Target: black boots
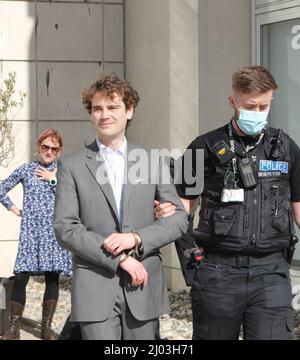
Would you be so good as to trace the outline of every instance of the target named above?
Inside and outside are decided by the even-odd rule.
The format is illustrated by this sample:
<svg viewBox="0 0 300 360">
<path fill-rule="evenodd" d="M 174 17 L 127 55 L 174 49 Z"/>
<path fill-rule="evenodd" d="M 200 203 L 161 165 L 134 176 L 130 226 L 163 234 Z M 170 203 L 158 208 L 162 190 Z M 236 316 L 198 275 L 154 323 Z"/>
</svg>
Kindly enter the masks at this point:
<svg viewBox="0 0 300 360">
<path fill-rule="evenodd" d="M 52 319 L 56 308 L 57 302 L 57 300 L 47 300 L 43 302 L 42 318 L 41 331 L 41 339 L 44 340 L 57 340 L 57 336 L 53 330 L 51 328 Z"/>
<path fill-rule="evenodd" d="M 0 340 L 19 340 L 20 338 L 20 334 L 21 320 L 23 313 L 24 309 L 23 305 L 19 303 L 14 301 L 10 301 L 10 312 L 9 329 L 5 331 L 4 335 L 2 336 L 1 336 Z"/>
</svg>

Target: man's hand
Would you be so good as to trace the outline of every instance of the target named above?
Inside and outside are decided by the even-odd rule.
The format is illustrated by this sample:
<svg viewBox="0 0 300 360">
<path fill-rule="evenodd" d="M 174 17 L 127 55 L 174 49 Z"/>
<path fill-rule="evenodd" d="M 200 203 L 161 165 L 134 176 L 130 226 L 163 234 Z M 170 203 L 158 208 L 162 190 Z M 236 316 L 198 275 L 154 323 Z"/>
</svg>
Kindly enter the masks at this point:
<svg viewBox="0 0 300 360">
<path fill-rule="evenodd" d="M 176 206 L 169 202 L 165 203 L 160 203 L 159 201 L 155 200 L 154 201 L 154 208 L 155 218 L 158 219 L 165 218 L 174 215 L 176 212 Z"/>
<path fill-rule="evenodd" d="M 104 240 L 103 245 L 104 249 L 108 252 L 115 256 L 119 255 L 122 251 L 126 250 L 131 249 L 135 246 L 135 237 L 134 239 L 133 233 L 113 233 Z"/>
<path fill-rule="evenodd" d="M 55 178 L 56 177 L 57 169 L 57 168 L 52 171 L 48 171 L 48 170 L 42 167 L 40 167 L 35 170 L 35 173 L 38 179 L 45 181 L 49 181 Z"/>
<path fill-rule="evenodd" d="M 22 215 L 22 210 L 21 210 L 17 207 L 14 205 L 8 210 L 12 212 L 19 217 L 23 216 Z"/>
<path fill-rule="evenodd" d="M 148 274 L 143 264 L 130 256 L 128 256 L 125 260 L 121 258 L 121 262 L 119 266 L 130 275 L 132 280 L 131 285 L 133 286 L 137 286 L 142 285 L 146 286 L 148 281 Z M 126 256 L 124 253 L 124 257 Z"/>
</svg>

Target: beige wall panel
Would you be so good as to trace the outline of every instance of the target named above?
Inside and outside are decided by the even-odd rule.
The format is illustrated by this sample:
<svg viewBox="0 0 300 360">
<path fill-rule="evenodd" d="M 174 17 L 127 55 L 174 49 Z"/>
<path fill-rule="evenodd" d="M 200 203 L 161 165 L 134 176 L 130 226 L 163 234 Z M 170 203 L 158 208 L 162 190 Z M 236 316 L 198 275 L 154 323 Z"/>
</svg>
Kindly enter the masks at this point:
<svg viewBox="0 0 300 360">
<path fill-rule="evenodd" d="M 104 5 L 104 61 L 123 61 L 124 57 L 123 38 L 123 6 Z"/>
<path fill-rule="evenodd" d="M 176 249 L 174 244 L 172 243 L 162 248 L 161 251 L 163 256 L 164 262 L 165 265 L 168 266 L 174 267 L 178 269 L 180 269 L 180 263 L 177 254 Z"/>
<path fill-rule="evenodd" d="M 240 67 L 251 63 L 251 0 L 228 0 L 224 1 L 214 0 L 199 0 L 199 55 L 200 87 L 199 91 L 200 105 L 200 134 L 211 130 L 228 122 L 232 114 L 228 103 L 228 97 L 231 93 L 231 79 L 232 73 Z"/>
<path fill-rule="evenodd" d="M 39 120 L 82 120 L 89 119 L 88 115 L 83 108 L 81 101 L 81 91 L 95 81 L 102 72 L 102 68 L 96 63 L 39 63 L 38 77 L 39 87 L 39 103 L 38 116 Z M 47 90 L 47 84 L 46 80 L 48 70 L 49 72 L 49 82 L 48 93 Z"/>
<path fill-rule="evenodd" d="M 10 241 L 15 240 L 19 238 L 20 222 L 20 218 L 13 214 L 12 212 L 8 211 L 1 204 L 0 213 L 0 245 L 4 241 Z M 22 209 L 23 189 L 21 184 L 18 184 L 9 194 L 9 196 L 15 205 Z"/>
<path fill-rule="evenodd" d="M 72 3 L 68 4 L 62 3 L 38 3 L 38 10 L 39 21 L 38 28 L 38 60 L 60 60 L 93 61 L 102 61 L 102 28 L 101 24 L 102 14 L 102 5 L 98 4 L 81 4 Z"/>
<path fill-rule="evenodd" d="M 116 73 L 119 76 L 123 78 L 124 78 L 124 64 L 120 63 L 104 63 L 103 66 L 103 72 L 104 74 L 108 74 L 112 72 Z"/>
<path fill-rule="evenodd" d="M 89 144 L 95 140 L 95 136 L 94 131 L 92 125 L 89 121 L 83 122 L 61 121 L 57 122 L 54 121 L 50 122 L 39 122 L 39 133 L 48 128 L 52 127 L 59 131 L 62 135 L 64 140 L 64 147 L 62 155 L 66 155 L 79 150 L 83 148 L 85 144 Z"/>
<path fill-rule="evenodd" d="M 35 118 L 35 108 L 36 104 L 35 87 L 35 66 L 34 62 L 13 62 L 5 61 L 0 64 L 0 84 L 4 80 L 8 78 L 8 73 L 16 71 L 16 85 L 15 87 L 16 91 L 16 95 L 15 99 L 18 100 L 19 98 L 19 91 L 25 92 L 26 94 L 23 107 L 13 113 L 11 117 L 15 120 L 31 120 Z"/>
<path fill-rule="evenodd" d="M 35 122 L 25 122 L 19 121 L 14 123 L 13 129 L 15 136 L 15 141 L 16 145 L 15 152 L 15 157 L 14 159 L 8 168 L 0 167 L 0 180 L 7 178 L 13 171 L 25 163 L 36 159 L 33 155 L 35 148 Z M 4 240 L 13 240 L 18 239 L 19 235 L 20 218 L 9 212 L 0 203 L 0 243 Z M 23 188 L 21 183 L 18 183 L 8 194 L 14 204 L 20 208 L 22 208 L 23 200 Z"/>
<path fill-rule="evenodd" d="M 173 269 L 166 267 L 164 267 L 164 275 L 167 285 L 168 289 L 170 289 L 173 291 L 180 291 L 184 289 L 188 290 L 189 289 L 186 285 L 184 279 L 182 275 L 181 270 Z"/>
<path fill-rule="evenodd" d="M 198 0 L 168 0 L 162 1 L 126 0 L 126 76 L 140 93 L 141 101 L 137 109 L 132 125 L 129 129 L 128 134 L 129 140 L 149 147 L 160 148 L 179 148 L 184 149 L 193 138 L 197 135 L 199 123 L 198 92 Z M 168 287 L 176 291 L 186 287 L 174 245 L 169 245 L 162 249 L 165 268 L 165 275 Z"/>
<path fill-rule="evenodd" d="M 55 2 L 78 2 L 83 3 L 87 6 L 91 4 L 89 3 L 102 3 L 103 1 L 103 0 L 50 0 L 54 3 Z M 124 0 L 104 0 L 104 2 L 105 3 L 114 3 L 119 4 L 124 2 Z M 49 0 L 38 0 L 38 2 L 49 2 Z"/>
<path fill-rule="evenodd" d="M 35 20 L 34 5 L 35 4 L 23 1 L 18 2 L 12 1 L 0 1 L 0 60 L 29 60 L 34 59 L 35 50 L 34 41 L 34 28 Z"/>
<path fill-rule="evenodd" d="M 11 241 L 7 242 L 3 241 L 1 242 L 0 240 L 0 277 L 8 277 L 13 275 L 13 270 L 17 252 L 18 241 Z"/>
<path fill-rule="evenodd" d="M 9 176 L 14 170 L 23 164 L 33 160 L 34 158 L 33 153 L 35 149 L 35 122 L 23 122 L 19 121 L 14 123 L 14 130 L 16 147 L 15 150 L 15 157 L 14 159 L 8 168 L 0 167 L 0 180 L 2 180 Z M 0 268 L 1 270 L 3 254 L 1 248 L 3 246 L 2 242 L 6 240 L 15 240 L 19 238 L 20 218 L 16 217 L 13 213 L 7 211 L 1 204 L 0 207 Z M 8 194 L 14 204 L 20 208 L 22 208 L 23 200 L 23 188 L 20 182 L 16 187 L 11 190 Z M 12 252 L 9 259 L 5 258 L 5 262 L 12 263 L 14 260 L 15 254 Z M 9 246 L 12 244 L 5 242 L 5 246 Z M 3 248 L 3 251 L 10 251 L 9 249 Z"/>
<path fill-rule="evenodd" d="M 102 3 L 102 0 L 51 0 L 53 4 L 54 3 L 58 3 L 62 2 L 66 3 L 67 2 L 76 2 L 83 3 L 87 6 L 91 4 L 89 3 Z M 39 2 L 49 2 L 49 0 L 36 0 Z M 117 3 L 124 0 L 113 0 L 113 2 L 117 2 Z M 105 2 L 112 2 L 109 0 L 105 0 Z"/>
<path fill-rule="evenodd" d="M 171 147 L 184 150 L 187 146 L 199 133 L 199 74 L 198 51 L 198 0 L 171 0 L 170 5 L 170 88 L 171 92 L 170 101 L 170 115 Z"/>
<path fill-rule="evenodd" d="M 168 288 L 170 288 L 174 291 L 178 291 L 184 289 L 182 288 L 187 288 L 185 282 L 184 278 L 182 274 L 181 267 L 176 250 L 175 245 L 173 244 L 169 244 L 161 249 L 163 260 L 165 274 Z"/>
<path fill-rule="evenodd" d="M 12 171 L 27 162 L 34 160 L 35 158 L 33 155 L 35 151 L 36 134 L 35 131 L 35 122 L 31 121 L 15 121 L 13 124 L 13 133 L 15 137 L 15 156 L 8 168 L 0 166 L 0 181 L 7 177 Z"/>
<path fill-rule="evenodd" d="M 52 3 L 58 3 L 63 2 L 65 3 L 70 2 L 74 2 L 72 3 L 76 2 L 85 3 L 87 5 L 91 5 L 86 3 L 88 2 L 86 1 L 94 3 L 101 3 L 101 0 L 55 0 L 51 0 Z M 49 0 L 36 0 L 39 2 L 48 2 L 49 4 Z"/>
<path fill-rule="evenodd" d="M 133 122 L 128 132 L 128 137 L 130 141 L 142 144 L 147 147 L 158 148 L 170 146 L 170 116 L 169 107 L 170 85 L 169 75 L 169 0 L 162 1 L 160 0 L 127 0 L 125 9 L 126 11 L 125 32 L 126 38 L 126 77 L 139 92 L 141 99 L 134 116 Z"/>
</svg>

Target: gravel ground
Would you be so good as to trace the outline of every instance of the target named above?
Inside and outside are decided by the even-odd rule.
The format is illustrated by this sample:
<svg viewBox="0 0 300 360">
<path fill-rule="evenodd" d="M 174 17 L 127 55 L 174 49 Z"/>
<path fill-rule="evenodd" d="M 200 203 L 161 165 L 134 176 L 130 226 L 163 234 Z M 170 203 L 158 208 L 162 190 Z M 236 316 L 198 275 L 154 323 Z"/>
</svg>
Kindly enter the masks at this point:
<svg viewBox="0 0 300 360">
<path fill-rule="evenodd" d="M 190 295 L 187 291 L 183 290 L 176 293 L 169 291 L 169 297 L 171 306 L 171 310 L 170 314 L 161 316 L 160 326 L 161 328 L 161 337 L 170 340 L 190 340 L 192 337 L 192 316 Z M 42 322 L 41 321 L 42 306 L 41 308 L 44 286 L 43 277 L 31 277 L 28 284 L 27 291 L 27 301 L 24 313 L 24 318 L 33 322 L 33 324 Z M 53 320 L 53 329 L 58 333 L 60 332 L 70 311 L 70 279 L 62 277 L 60 281 L 60 293 L 58 305 Z M 300 286 L 296 286 L 293 288 L 294 298 L 293 304 L 296 309 L 294 318 L 294 340 L 300 340 Z"/>
<path fill-rule="evenodd" d="M 169 296 L 171 304 L 171 311 L 170 315 L 163 315 L 160 322 L 161 330 L 161 337 L 173 340 L 189 340 L 192 336 L 192 316 L 189 293 L 185 291 L 175 293 L 169 292 Z M 40 324 L 42 315 L 42 303 L 44 288 L 44 284 L 43 277 L 31 277 L 27 287 L 27 300 L 24 314 L 25 322 L 33 326 L 36 323 Z M 60 333 L 61 330 L 70 311 L 70 279 L 68 278 L 61 277 L 60 282 L 60 290 L 59 299 L 56 311 L 53 318 L 52 327 L 55 332 Z"/>
</svg>

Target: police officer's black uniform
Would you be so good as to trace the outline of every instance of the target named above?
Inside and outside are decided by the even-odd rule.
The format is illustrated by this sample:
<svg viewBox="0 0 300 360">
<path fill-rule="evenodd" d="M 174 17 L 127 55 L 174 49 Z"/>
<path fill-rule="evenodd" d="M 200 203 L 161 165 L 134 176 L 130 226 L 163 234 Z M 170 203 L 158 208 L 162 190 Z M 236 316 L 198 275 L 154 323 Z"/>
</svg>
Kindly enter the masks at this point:
<svg viewBox="0 0 300 360">
<path fill-rule="evenodd" d="M 293 311 L 291 305 L 292 298 L 288 264 L 286 258 L 294 230 L 294 225 L 289 201 L 300 201 L 300 149 L 290 137 L 277 129 L 267 127 L 259 137 L 241 137 L 236 134 L 231 123 L 225 126 L 200 136 L 193 141 L 188 148 L 192 150 L 194 155 L 197 149 L 204 149 L 204 187 L 201 197 L 201 206 L 199 224 L 194 237 L 196 244 L 204 248 L 204 260 L 199 264 L 194 277 L 191 290 L 193 314 L 193 339 L 237 339 L 243 322 L 244 339 L 287 339 L 291 337 Z M 256 185 L 247 187 L 247 167 L 239 167 L 249 161 Z M 188 184 L 177 185 L 178 194 L 183 198 L 194 199 L 198 195 L 186 196 Z M 245 199 L 227 198 L 228 190 L 236 189 L 235 194 L 242 194 Z M 193 166 L 194 172 L 196 159 L 193 155 Z"/>
</svg>

